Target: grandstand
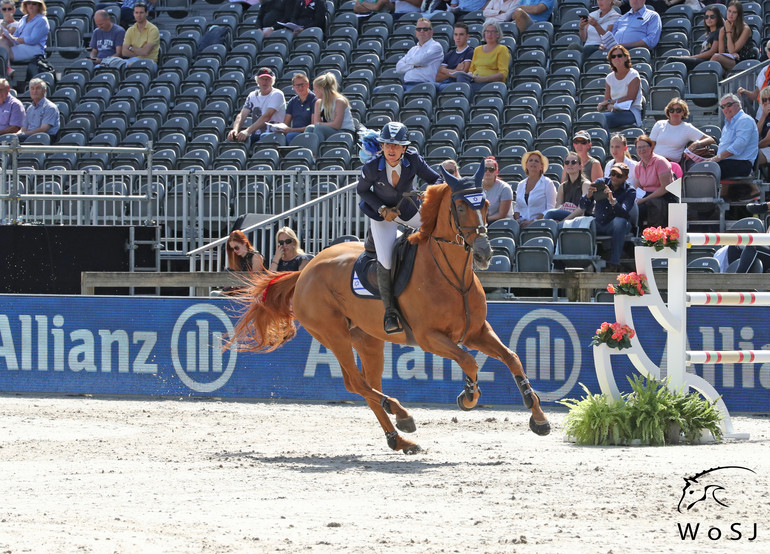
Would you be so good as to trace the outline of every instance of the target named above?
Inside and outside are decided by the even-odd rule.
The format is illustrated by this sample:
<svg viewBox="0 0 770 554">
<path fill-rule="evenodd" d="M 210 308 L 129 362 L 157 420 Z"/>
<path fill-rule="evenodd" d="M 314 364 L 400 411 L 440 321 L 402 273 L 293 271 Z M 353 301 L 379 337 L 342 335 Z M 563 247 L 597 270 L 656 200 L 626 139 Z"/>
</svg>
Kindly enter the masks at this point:
<svg viewBox="0 0 770 554">
<path fill-rule="evenodd" d="M 472 174 L 481 156 L 493 154 L 500 160 L 501 178 L 514 182 L 524 177 L 519 162 L 527 149 L 538 148 L 550 157 L 549 178 L 560 181 L 562 160 L 574 132 L 585 128 L 594 138 L 592 154 L 605 163 L 610 139 L 595 109 L 609 65 L 591 58 L 584 63 L 571 45 L 576 41 L 578 25 L 574 9 L 589 7 L 587 0 L 559 1 L 550 21 L 536 23 L 521 34 L 513 23 L 502 24 L 512 54 L 507 83 L 490 83 L 474 96 L 462 82 L 439 93 L 430 83 L 405 93 L 394 64 L 414 43 L 414 25 L 420 14 L 407 14 L 395 21 L 388 13 L 360 19 L 352 14 L 353 1 L 328 0 L 327 30 L 307 29 L 298 35 L 279 30 L 265 38 L 257 25 L 256 8 L 244 3 L 197 0 L 160 0 L 151 21 L 160 28 L 162 45 L 157 72 L 141 63 L 127 69 L 95 68 L 85 53 L 93 28 L 93 0 L 48 0 L 48 60 L 56 70 L 56 79 L 44 74 L 51 87 L 48 96 L 61 109 L 62 129 L 52 144 L 70 146 L 134 147 L 152 145 L 152 157 L 139 153 L 97 153 L 21 154 L 19 192 L 60 195 L 53 201 L 23 201 L 20 214 L 25 221 L 49 224 L 160 224 L 163 268 L 187 266 L 186 253 L 225 236 L 243 214 L 261 214 L 262 219 L 294 209 L 283 221 L 299 228 L 309 252 L 319 251 L 338 235 L 363 235 L 368 222 L 354 215 L 356 199 L 349 187 L 359 168 L 356 137 L 342 131 L 321 144 L 315 137 L 303 133 L 291 143 L 261 141 L 250 147 L 224 139 L 247 95 L 257 87 L 252 76 L 258 66 L 271 67 L 287 100 L 294 94 L 289 80 L 300 69 L 312 77 L 328 70 L 336 73 L 356 119 L 375 130 L 391 119 L 406 122 L 413 143 L 432 165 L 454 156 L 462 166 L 462 174 Z M 688 52 L 703 31 L 703 15 L 679 4 L 662 15 L 664 32 L 656 49 L 632 48 L 633 65 L 641 74 L 646 106 L 643 127 L 623 130 L 629 138 L 649 129 L 672 96 L 688 99 L 694 125 L 718 133 L 718 94 L 744 86 L 753 90 L 757 72 L 765 64 L 756 60 L 742 60 L 728 76 L 707 61 L 688 73 L 683 64 L 667 63 L 667 57 Z M 756 44 L 762 44 L 770 34 L 770 1 L 742 3 Z M 433 13 L 434 38 L 447 49 L 452 46 L 452 12 Z M 337 198 L 322 222 L 304 225 L 313 218 L 297 207 L 327 195 Z M 230 29 L 225 43 L 198 50 L 199 39 L 214 25 Z M 61 194 L 86 194 L 112 196 L 146 195 L 147 201 L 61 200 Z M 462 18 L 470 27 L 470 46 L 480 44 L 483 17 L 479 11 Z M 27 104 L 27 64 L 14 65 L 17 96 Z M 272 249 L 269 232 L 262 242 L 264 252 Z M 595 251 L 585 253 L 590 264 L 596 264 Z M 511 269 L 516 270 L 516 257 L 510 256 Z M 108 9 L 115 19 L 120 9 Z"/>
</svg>

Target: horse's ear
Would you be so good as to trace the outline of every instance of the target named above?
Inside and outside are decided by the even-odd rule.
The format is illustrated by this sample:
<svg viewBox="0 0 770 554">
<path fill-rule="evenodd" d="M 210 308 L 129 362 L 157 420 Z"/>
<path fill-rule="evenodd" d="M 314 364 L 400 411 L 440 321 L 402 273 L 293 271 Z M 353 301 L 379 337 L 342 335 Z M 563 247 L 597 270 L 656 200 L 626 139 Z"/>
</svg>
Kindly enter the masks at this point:
<svg viewBox="0 0 770 554">
<path fill-rule="evenodd" d="M 460 190 L 460 180 L 453 175 L 447 172 L 443 166 L 440 166 L 440 169 L 445 181 L 449 186 L 452 191 Z"/>
<path fill-rule="evenodd" d="M 475 183 L 477 188 L 482 188 L 482 182 L 485 171 L 485 165 L 484 160 L 482 160 L 474 176 Z"/>
</svg>

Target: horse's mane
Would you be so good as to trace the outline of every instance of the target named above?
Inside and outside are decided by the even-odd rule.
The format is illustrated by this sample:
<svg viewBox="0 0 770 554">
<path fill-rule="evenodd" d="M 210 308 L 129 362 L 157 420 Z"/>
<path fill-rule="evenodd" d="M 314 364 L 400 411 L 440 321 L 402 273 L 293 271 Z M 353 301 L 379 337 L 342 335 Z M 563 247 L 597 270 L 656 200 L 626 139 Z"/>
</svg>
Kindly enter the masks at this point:
<svg viewBox="0 0 770 554">
<path fill-rule="evenodd" d="M 427 240 L 430 234 L 434 232 L 439 213 L 439 209 L 445 193 L 448 189 L 448 185 L 442 183 L 429 186 L 420 210 L 421 221 L 422 223 L 420 231 L 413 233 L 408 240 L 413 244 L 418 244 Z"/>
</svg>

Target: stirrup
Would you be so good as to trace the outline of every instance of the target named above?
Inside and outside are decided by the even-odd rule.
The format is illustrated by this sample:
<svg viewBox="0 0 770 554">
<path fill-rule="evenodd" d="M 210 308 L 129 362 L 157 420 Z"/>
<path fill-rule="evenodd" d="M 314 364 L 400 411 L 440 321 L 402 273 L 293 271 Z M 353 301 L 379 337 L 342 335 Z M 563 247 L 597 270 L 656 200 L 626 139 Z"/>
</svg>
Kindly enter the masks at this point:
<svg viewBox="0 0 770 554">
<path fill-rule="evenodd" d="M 384 331 L 388 334 L 393 334 L 398 333 L 403 331 L 400 320 L 398 314 L 395 310 L 389 310 L 385 312 L 384 323 Z"/>
</svg>

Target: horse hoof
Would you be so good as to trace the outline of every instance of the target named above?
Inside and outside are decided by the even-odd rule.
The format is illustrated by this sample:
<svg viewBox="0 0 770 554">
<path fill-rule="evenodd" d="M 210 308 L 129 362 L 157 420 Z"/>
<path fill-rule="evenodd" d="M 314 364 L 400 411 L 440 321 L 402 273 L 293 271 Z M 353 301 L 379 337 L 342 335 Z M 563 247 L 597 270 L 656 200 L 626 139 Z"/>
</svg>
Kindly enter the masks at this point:
<svg viewBox="0 0 770 554">
<path fill-rule="evenodd" d="M 403 452 L 408 455 L 413 455 L 422 452 L 422 448 L 417 444 L 414 444 L 414 445 L 407 447 L 403 449 Z"/>
<path fill-rule="evenodd" d="M 536 423 L 533 417 L 531 415 L 529 422 L 529 426 L 531 431 L 540 436 L 545 436 L 549 434 L 551 430 L 550 422 L 546 420 L 546 421 L 540 424 Z"/>
<path fill-rule="evenodd" d="M 412 433 L 416 431 L 416 425 L 412 416 L 404 419 L 396 419 L 396 427 L 401 431 L 407 433 Z"/>
<path fill-rule="evenodd" d="M 457 404 L 460 409 L 464 411 L 469 411 L 476 407 L 481 394 L 480 391 L 477 390 L 473 395 L 472 399 L 469 399 L 464 391 L 458 395 L 457 400 Z"/>
</svg>

